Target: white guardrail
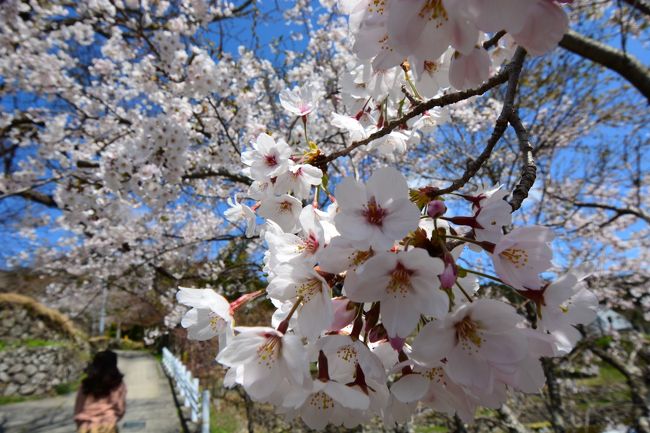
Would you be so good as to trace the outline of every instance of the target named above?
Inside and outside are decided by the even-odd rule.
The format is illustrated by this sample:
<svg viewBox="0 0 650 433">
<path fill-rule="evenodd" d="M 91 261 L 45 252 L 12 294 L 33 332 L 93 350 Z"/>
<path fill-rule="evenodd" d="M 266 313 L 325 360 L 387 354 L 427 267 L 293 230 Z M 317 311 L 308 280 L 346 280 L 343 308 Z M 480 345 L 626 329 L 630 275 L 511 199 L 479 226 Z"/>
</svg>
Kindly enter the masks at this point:
<svg viewBox="0 0 650 433">
<path fill-rule="evenodd" d="M 182 400 L 184 407 L 189 408 L 192 423 L 197 423 L 201 418 L 201 428 L 200 433 L 210 433 L 210 394 L 208 390 L 204 390 L 201 394 L 199 387 L 199 379 L 193 378 L 191 373 L 180 360 L 171 353 L 167 348 L 163 348 L 163 366 L 166 374 L 174 380 L 175 387 Z"/>
</svg>

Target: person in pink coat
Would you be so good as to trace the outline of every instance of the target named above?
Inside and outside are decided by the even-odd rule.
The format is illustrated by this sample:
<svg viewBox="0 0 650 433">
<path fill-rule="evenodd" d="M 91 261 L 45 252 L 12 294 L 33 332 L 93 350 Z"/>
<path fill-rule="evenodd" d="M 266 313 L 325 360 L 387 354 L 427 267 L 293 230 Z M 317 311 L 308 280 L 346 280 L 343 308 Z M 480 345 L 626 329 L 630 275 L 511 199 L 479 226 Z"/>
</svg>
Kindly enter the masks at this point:
<svg viewBox="0 0 650 433">
<path fill-rule="evenodd" d="M 87 377 L 83 380 L 76 399 L 74 419 L 77 425 L 77 433 L 118 433 L 117 423 L 124 415 L 126 408 L 126 387 L 121 373 L 117 367 L 117 356 L 114 352 L 107 350 L 96 354 L 92 362 L 87 369 Z"/>
</svg>

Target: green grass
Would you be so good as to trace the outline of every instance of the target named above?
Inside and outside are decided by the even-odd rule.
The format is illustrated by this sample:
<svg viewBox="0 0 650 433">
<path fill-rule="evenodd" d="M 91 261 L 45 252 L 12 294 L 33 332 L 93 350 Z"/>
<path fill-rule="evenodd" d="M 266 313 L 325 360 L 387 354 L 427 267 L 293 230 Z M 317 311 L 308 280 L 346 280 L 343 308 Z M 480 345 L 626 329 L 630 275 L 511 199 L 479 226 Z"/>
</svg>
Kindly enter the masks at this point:
<svg viewBox="0 0 650 433">
<path fill-rule="evenodd" d="M 74 381 L 60 384 L 55 386 L 54 389 L 57 395 L 65 395 L 77 391 L 81 385 L 82 377 Z"/>
<path fill-rule="evenodd" d="M 576 380 L 578 384 L 589 387 L 606 387 L 615 384 L 625 384 L 626 380 L 622 373 L 621 373 L 616 369 L 608 364 L 603 363 L 599 365 L 599 374 L 595 377 Z"/>
<path fill-rule="evenodd" d="M 71 344 L 68 342 L 51 340 L 35 339 L 23 339 L 25 340 L 9 341 L 0 341 L 0 351 L 13 349 L 20 347 L 36 348 L 45 347 L 52 347 L 65 346 Z"/>
<path fill-rule="evenodd" d="M 36 400 L 40 398 L 43 398 L 43 396 L 0 396 L 0 406 L 9 404 L 25 402 L 27 401 Z"/>
<path fill-rule="evenodd" d="M 213 406 L 210 412 L 210 433 L 234 433 L 239 431 L 239 423 L 238 419 L 235 414 L 228 410 L 217 412 Z"/>
<path fill-rule="evenodd" d="M 448 432 L 448 428 L 443 426 L 415 426 L 414 430 L 415 432 L 416 433 L 446 433 Z"/>
</svg>

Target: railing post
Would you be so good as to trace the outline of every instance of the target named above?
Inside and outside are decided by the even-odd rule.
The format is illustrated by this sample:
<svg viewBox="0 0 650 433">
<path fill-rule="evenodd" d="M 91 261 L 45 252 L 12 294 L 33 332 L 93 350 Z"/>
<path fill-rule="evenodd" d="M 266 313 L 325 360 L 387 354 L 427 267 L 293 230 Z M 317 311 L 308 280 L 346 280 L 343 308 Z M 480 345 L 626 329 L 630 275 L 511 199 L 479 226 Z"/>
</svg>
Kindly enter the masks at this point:
<svg viewBox="0 0 650 433">
<path fill-rule="evenodd" d="M 202 398 L 202 412 L 201 416 L 202 422 L 202 426 L 201 433 L 210 433 L 210 393 L 207 389 L 203 391 Z"/>
<path fill-rule="evenodd" d="M 196 423 L 201 419 L 200 433 L 210 433 L 210 393 L 207 389 L 201 393 L 198 378 L 193 378 L 192 374 L 180 360 L 175 356 L 167 348 L 163 348 L 163 367 L 166 373 L 173 379 L 174 387 L 179 396 L 179 401 L 182 397 L 182 402 L 183 406 L 190 409 L 190 414 L 191 422 Z"/>
<path fill-rule="evenodd" d="M 198 403 L 200 398 L 199 387 L 199 382 L 198 378 L 194 378 L 191 384 L 191 392 L 192 396 L 191 407 L 191 422 L 198 422 Z"/>
</svg>

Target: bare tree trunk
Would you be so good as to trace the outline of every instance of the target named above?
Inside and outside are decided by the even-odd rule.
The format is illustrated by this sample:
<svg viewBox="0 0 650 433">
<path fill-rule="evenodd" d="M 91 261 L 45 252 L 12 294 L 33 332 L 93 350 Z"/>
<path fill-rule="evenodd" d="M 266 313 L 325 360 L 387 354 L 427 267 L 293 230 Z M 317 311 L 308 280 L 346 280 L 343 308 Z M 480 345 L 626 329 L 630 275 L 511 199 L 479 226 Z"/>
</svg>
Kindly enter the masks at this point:
<svg viewBox="0 0 650 433">
<path fill-rule="evenodd" d="M 546 405 L 550 415 L 550 419 L 554 433 L 566 433 L 566 420 L 562 400 L 560 386 L 555 373 L 555 366 L 553 360 L 549 358 L 542 358 L 541 360 L 546 379 L 548 397 L 546 403 Z"/>
</svg>

